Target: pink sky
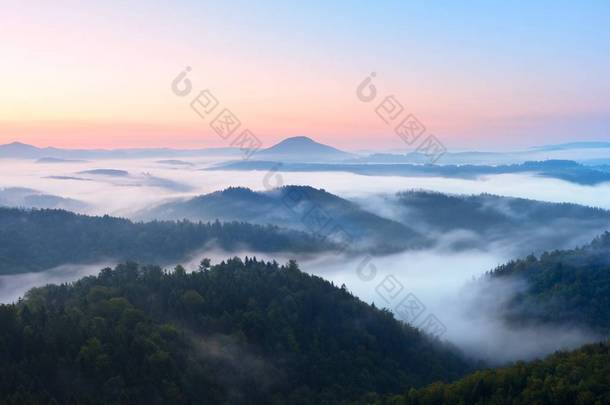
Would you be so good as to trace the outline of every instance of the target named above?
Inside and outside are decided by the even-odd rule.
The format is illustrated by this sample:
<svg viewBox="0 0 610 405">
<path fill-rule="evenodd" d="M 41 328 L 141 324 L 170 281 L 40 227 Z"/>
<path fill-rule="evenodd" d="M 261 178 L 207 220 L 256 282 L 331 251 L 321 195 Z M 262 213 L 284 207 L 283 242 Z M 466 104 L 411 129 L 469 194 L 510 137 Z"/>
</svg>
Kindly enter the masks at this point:
<svg viewBox="0 0 610 405">
<path fill-rule="evenodd" d="M 87 5 L 73 1 L 32 5 L 10 1 L 4 10 L 0 36 L 11 39 L 2 44 L 0 74 L 0 143 L 18 141 L 43 146 L 94 148 L 142 147 L 212 147 L 228 146 L 189 107 L 189 97 L 180 98 L 171 92 L 171 82 L 187 64 L 192 67 L 193 92 L 209 88 L 224 107 L 231 109 L 246 127 L 261 138 L 266 146 L 289 136 L 303 135 L 349 150 L 403 148 L 401 141 L 373 110 L 384 96 L 392 94 L 434 134 L 450 148 L 487 149 L 519 148 L 556 142 L 610 139 L 610 62 L 610 43 L 606 9 L 553 7 L 553 22 L 539 22 L 549 9 L 470 10 L 468 25 L 460 19 L 461 9 L 438 11 L 432 6 L 389 2 L 385 8 L 293 3 L 272 6 L 237 1 L 227 5 L 187 2 L 164 6 L 137 2 L 127 6 Z M 356 87 L 373 70 L 380 96 L 373 103 L 362 103 L 356 96 Z M 412 16 L 407 27 L 400 15 Z M 519 25 L 507 17 L 519 14 Z"/>
</svg>

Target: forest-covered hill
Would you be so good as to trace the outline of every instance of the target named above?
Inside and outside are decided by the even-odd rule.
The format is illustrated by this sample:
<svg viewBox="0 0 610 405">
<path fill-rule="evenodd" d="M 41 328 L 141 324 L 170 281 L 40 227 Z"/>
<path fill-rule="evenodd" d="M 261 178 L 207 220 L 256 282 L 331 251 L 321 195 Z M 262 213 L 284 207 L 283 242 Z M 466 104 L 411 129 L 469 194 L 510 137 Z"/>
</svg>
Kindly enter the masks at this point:
<svg viewBox="0 0 610 405">
<path fill-rule="evenodd" d="M 185 200 L 168 202 L 139 213 L 139 218 L 144 219 L 211 221 L 218 219 L 225 221 L 244 221 L 262 224 L 275 224 L 306 232 L 324 237 L 349 239 L 354 248 L 360 247 L 379 252 L 394 252 L 413 247 L 429 246 L 429 241 L 425 235 L 414 231 L 409 225 L 397 222 L 380 216 L 375 213 L 362 209 L 359 205 L 321 189 L 305 186 L 290 185 L 267 191 L 259 192 L 244 187 L 234 187 Z"/>
<path fill-rule="evenodd" d="M 424 249 L 439 244 L 443 246 L 450 240 L 451 247 L 457 250 L 480 250 L 501 246 L 515 257 L 551 249 L 571 248 L 589 241 L 595 236 L 610 228 L 610 211 L 576 204 L 556 203 L 486 194 L 474 195 L 453 195 L 430 191 L 414 190 L 388 195 L 367 195 L 349 200 L 320 189 L 311 187 L 290 185 L 262 192 L 240 187 L 233 187 L 188 199 L 171 201 L 139 212 L 135 218 L 145 220 L 178 220 L 187 219 L 197 221 L 243 221 L 260 224 L 271 224 L 329 237 L 339 234 L 337 228 L 345 230 L 353 250 L 390 253 L 407 249 Z"/>
<path fill-rule="evenodd" d="M 478 371 L 454 383 L 435 383 L 421 389 L 412 389 L 403 395 L 384 397 L 371 394 L 354 403 L 370 405 L 527 405 L 535 404 L 547 405 L 601 405 L 610 403 L 610 342 L 587 345 L 572 352 L 559 352 L 545 359 L 526 363 L 520 362 L 508 367 L 497 369 Z"/>
<path fill-rule="evenodd" d="M 471 368 L 454 350 L 421 334 L 418 330 L 396 321 L 390 313 L 362 303 L 346 290 L 320 278 L 302 273 L 293 261 L 285 266 L 246 258 L 234 259 L 212 266 L 204 260 L 198 272 L 187 273 L 180 267 L 169 273 L 158 267 L 143 267 L 130 263 L 104 270 L 96 277 L 87 277 L 71 285 L 52 286 L 31 290 L 22 302 L 0 306 L 0 397 L 8 404 L 58 403 L 93 404 L 124 404 L 199 403 L 222 404 L 335 404 L 358 399 L 369 392 L 396 393 L 439 380 L 452 380 L 466 373 Z"/>
<path fill-rule="evenodd" d="M 610 336 L 610 233 L 606 232 L 591 243 L 578 249 L 548 252 L 537 257 L 533 255 L 521 260 L 512 261 L 490 272 L 487 276 L 492 279 L 508 279 L 525 281 L 527 287 L 513 298 L 504 309 L 504 316 L 511 322 L 521 324 L 531 324 L 550 323 L 567 325 L 582 326 L 594 331 L 603 336 Z"/>
<path fill-rule="evenodd" d="M 334 248 L 328 240 L 324 242 L 306 233 L 276 227 L 234 222 L 230 223 L 194 223 L 186 221 L 140 223 L 108 216 L 98 217 L 79 215 L 61 210 L 25 210 L 0 207 L 0 274 L 13 274 L 43 270 L 64 264 L 96 263 L 106 260 L 126 261 L 133 260 L 148 263 L 174 263 L 184 260 L 186 256 L 208 244 L 230 251 L 249 249 L 261 252 L 297 252 L 302 253 L 326 251 Z"/>
</svg>

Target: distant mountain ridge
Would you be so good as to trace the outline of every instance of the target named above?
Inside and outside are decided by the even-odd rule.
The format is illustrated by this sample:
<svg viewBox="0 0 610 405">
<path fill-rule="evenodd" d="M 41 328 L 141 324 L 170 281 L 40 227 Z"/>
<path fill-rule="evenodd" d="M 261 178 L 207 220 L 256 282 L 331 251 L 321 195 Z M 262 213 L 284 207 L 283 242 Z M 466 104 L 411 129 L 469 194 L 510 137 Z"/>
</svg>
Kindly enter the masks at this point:
<svg viewBox="0 0 610 405">
<path fill-rule="evenodd" d="M 293 172 L 310 172 L 331 171 L 350 172 L 355 174 L 371 176 L 438 177 L 475 179 L 479 176 L 522 173 L 533 173 L 539 176 L 553 178 L 584 185 L 595 185 L 605 182 L 610 182 L 610 173 L 569 160 L 546 160 L 544 161 L 530 161 L 519 164 L 493 166 L 489 165 L 443 165 L 421 164 L 380 164 L 326 163 L 284 163 L 281 168 L 282 171 Z M 221 164 L 201 170 L 270 170 L 276 167 L 279 162 L 250 160 Z"/>
<path fill-rule="evenodd" d="M 153 158 L 220 157 L 231 159 L 242 159 L 242 151 L 236 147 L 199 148 L 195 149 L 151 148 L 105 149 L 64 149 L 53 147 L 41 148 L 19 142 L 0 145 L 0 158 L 33 159 L 42 159 L 41 163 L 57 163 L 61 160 Z M 287 138 L 272 146 L 258 150 L 254 155 L 256 160 L 265 160 L 293 162 L 339 162 L 357 164 L 361 163 L 410 164 L 426 164 L 430 159 L 423 153 L 410 150 L 406 147 L 403 152 L 362 151 L 358 153 L 349 153 L 328 145 L 323 144 L 305 136 L 297 136 Z M 441 165 L 505 165 L 522 163 L 526 161 L 568 159 L 588 164 L 610 164 L 610 157 L 601 156 L 597 153 L 583 153 L 588 150 L 595 152 L 595 149 L 610 149 L 610 142 L 599 141 L 597 142 L 575 142 L 562 144 L 538 146 L 523 150 L 513 150 L 497 152 L 470 150 L 462 151 L 449 151 L 444 155 Z"/>
<path fill-rule="evenodd" d="M 66 149 L 51 147 L 41 148 L 19 142 L 14 142 L 9 144 L 0 145 L 0 158 L 29 159 L 42 159 L 42 163 L 47 163 L 59 160 L 94 159 L 148 158 L 161 157 L 186 157 L 209 156 L 223 156 L 234 157 L 241 156 L 241 151 L 237 148 L 230 148 L 181 149 L 163 148 L 138 148 L 116 149 Z"/>
<path fill-rule="evenodd" d="M 42 163 L 57 163 L 63 160 L 86 159 L 131 158 L 180 157 L 216 156 L 241 157 L 243 152 L 238 148 L 231 147 L 188 149 L 158 148 L 97 149 L 66 149 L 51 147 L 41 148 L 19 142 L 0 145 L 0 158 L 33 159 L 40 159 Z M 315 141 L 309 137 L 299 136 L 284 139 L 276 145 L 258 151 L 256 155 L 271 157 L 282 157 L 289 160 L 293 159 L 307 161 L 322 161 L 346 159 L 355 156 L 348 153 L 327 145 Z"/>
<path fill-rule="evenodd" d="M 480 195 L 451 195 L 421 190 L 376 196 L 369 202 L 367 197 L 350 201 L 325 191 L 305 186 L 288 186 L 268 192 L 258 192 L 242 187 L 234 187 L 184 200 L 169 201 L 136 213 L 134 219 L 149 220 L 240 221 L 274 225 L 332 237 L 336 227 L 354 239 L 352 248 L 357 249 L 365 240 L 370 243 L 369 248 L 379 252 L 398 251 L 410 247 L 423 249 L 451 232 L 466 232 L 450 244 L 455 249 L 475 249 L 493 243 L 508 243 L 515 256 L 557 248 L 570 248 L 585 243 L 596 235 L 610 228 L 610 211 L 566 203 L 562 204 L 484 194 Z M 0 205 L 12 207 L 39 208 L 61 208 L 79 212 L 87 212 L 87 206 L 81 202 L 49 195 L 34 190 L 19 188 L 0 188 Z M 150 178 L 151 185 L 157 184 L 156 178 Z"/>
<path fill-rule="evenodd" d="M 445 235 L 450 232 L 465 231 L 470 234 L 459 241 L 459 246 L 476 248 L 489 243 L 498 243 L 506 245 L 516 256 L 553 249 L 566 249 L 589 242 L 594 236 L 610 229 L 610 211 L 568 203 L 555 203 L 487 194 L 473 195 L 454 195 L 417 190 L 401 192 L 385 198 L 384 207 L 393 213 L 392 219 L 423 231 Z"/>
<path fill-rule="evenodd" d="M 610 211 L 573 204 L 562 204 L 484 194 L 480 195 L 451 195 L 426 191 L 410 191 L 347 200 L 324 190 L 306 186 L 289 185 L 275 190 L 260 192 L 241 187 L 235 187 L 183 200 L 170 201 L 140 212 L 134 218 L 142 220 L 178 220 L 187 219 L 193 221 L 243 221 L 281 226 L 324 235 L 334 226 L 340 225 L 354 239 L 353 248 L 380 249 L 387 251 L 429 247 L 436 241 L 441 241 L 444 235 L 454 232 L 461 233 L 450 245 L 456 249 L 478 249 L 493 243 L 507 244 L 513 253 L 519 255 L 556 248 L 569 248 L 588 241 L 596 235 L 610 228 Z M 362 247 L 365 240 L 370 245 Z"/>
<path fill-rule="evenodd" d="M 591 141 L 587 142 L 572 142 L 560 144 L 548 145 L 538 146 L 531 149 L 538 150 L 554 150 L 577 149 L 587 149 L 594 148 L 592 149 L 603 148 L 610 148 L 610 142 L 600 141 Z"/>
<path fill-rule="evenodd" d="M 64 209 L 72 211 L 81 212 L 88 208 L 88 204 L 84 202 L 72 199 L 44 193 L 40 191 L 21 187 L 10 187 L 4 188 L 0 187 L 0 207 L 15 207 L 28 208 L 51 209 Z"/>
</svg>

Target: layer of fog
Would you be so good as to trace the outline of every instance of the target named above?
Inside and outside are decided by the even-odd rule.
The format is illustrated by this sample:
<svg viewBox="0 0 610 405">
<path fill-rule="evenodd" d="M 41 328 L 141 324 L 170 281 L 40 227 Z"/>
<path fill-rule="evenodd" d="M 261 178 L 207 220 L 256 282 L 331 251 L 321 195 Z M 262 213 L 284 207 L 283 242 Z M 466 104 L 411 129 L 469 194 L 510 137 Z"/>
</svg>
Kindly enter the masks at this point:
<svg viewBox="0 0 610 405">
<path fill-rule="evenodd" d="M 13 160 L 0 160 L 0 187 L 25 187 L 51 194 L 88 203 L 87 213 L 129 216 L 142 209 L 169 199 L 188 197 L 220 190 L 230 186 L 244 186 L 259 190 L 283 184 L 300 184 L 321 188 L 344 197 L 353 198 L 420 188 L 456 194 L 487 193 L 557 202 L 570 202 L 610 209 L 610 183 L 591 187 L 526 174 L 490 176 L 476 180 L 433 178 L 381 177 L 361 176 L 349 173 L 279 173 L 228 171 L 200 171 L 212 161 L 190 160 L 193 166 L 160 164 L 152 160 L 131 160 L 45 164 Z M 293 257 L 299 260 L 302 269 L 332 281 L 337 285 L 345 284 L 349 290 L 365 301 L 394 310 L 398 302 L 386 302 L 379 296 L 377 286 L 391 274 L 403 285 L 402 295 L 412 293 L 426 306 L 426 312 L 422 317 L 433 313 L 446 327 L 445 338 L 473 355 L 488 359 L 504 360 L 527 359 L 549 353 L 557 349 L 573 347 L 594 339 L 587 332 L 574 329 L 569 325 L 558 328 L 515 329 L 497 318 L 494 308 L 513 293 L 519 286 L 508 284 L 492 290 L 501 293 L 486 297 L 487 287 L 480 290 L 468 284 L 469 280 L 515 257 L 506 246 L 492 245 L 485 250 L 475 249 L 456 251 L 442 246 L 435 249 L 374 258 L 364 266 L 373 264 L 378 272 L 370 282 L 358 276 L 357 270 L 363 263 L 363 258 L 311 257 L 255 254 L 258 258 L 271 259 L 283 262 Z M 32 287 L 72 281 L 84 276 L 97 273 L 104 265 L 64 266 L 41 273 L 0 277 L 0 302 L 12 302 Z M 94 169 L 118 169 L 130 172 L 129 180 L 107 176 L 101 178 L 88 176 L 86 180 L 60 179 L 56 177 L 87 177 L 77 173 Z M 185 261 L 190 268 L 196 267 L 201 256 L 212 257 L 216 262 L 234 254 L 207 251 L 197 253 Z M 168 183 L 147 184 L 147 177 L 166 179 Z M 176 191 L 175 183 L 184 186 L 183 191 Z"/>
<path fill-rule="evenodd" d="M 0 164 L 0 187 L 27 187 L 43 193 L 81 201 L 87 204 L 84 213 L 95 214 L 106 214 L 130 217 L 141 210 L 173 199 L 190 197 L 224 189 L 230 186 L 245 186 L 259 191 L 284 184 L 307 185 L 323 189 L 346 198 L 364 197 L 380 193 L 391 193 L 412 189 L 424 189 L 455 194 L 470 194 L 489 193 L 504 196 L 520 197 L 552 202 L 568 202 L 610 209 L 610 183 L 593 186 L 586 186 L 528 174 L 516 174 L 487 176 L 477 179 L 453 179 L 434 177 L 363 176 L 350 173 L 334 172 L 311 172 L 307 173 L 289 172 L 270 173 L 263 171 L 200 171 L 214 162 L 213 160 L 190 159 L 191 165 L 159 163 L 158 159 L 105 160 L 96 162 L 54 163 L 44 164 L 31 161 L 1 159 Z M 78 173 L 96 169 L 115 169 L 129 171 L 129 177 L 95 176 Z"/>
<path fill-rule="evenodd" d="M 556 149 L 548 148 L 533 149 L 520 151 L 491 151 L 453 150 L 443 155 L 439 163 L 444 164 L 504 165 L 511 164 L 519 164 L 529 161 L 558 160 L 571 160 L 586 164 L 606 164 L 609 160 L 610 152 L 610 148 L 606 147 L 591 147 L 585 148 L 571 147 L 563 149 L 561 148 Z M 410 161 L 415 163 L 426 162 L 426 157 L 415 157 L 411 159 L 407 157 L 404 161 Z M 396 149 L 381 152 L 389 153 L 400 156 L 405 154 L 406 150 Z M 373 151 L 362 151 L 363 156 L 371 154 L 380 153 Z"/>
<path fill-rule="evenodd" d="M 442 334 L 432 333 L 454 344 L 470 356 L 496 364 L 542 357 L 558 350 L 575 348 L 600 339 L 595 334 L 574 325 L 566 325 L 518 327 L 509 324 L 502 317 L 502 306 L 528 285 L 516 280 L 483 280 L 481 276 L 512 258 L 509 247 L 495 244 L 493 251 L 471 250 L 456 251 L 450 248 L 451 241 L 447 240 L 434 249 L 407 252 L 379 257 L 325 255 L 312 257 L 286 254 L 268 254 L 244 251 L 230 253 L 219 250 L 198 252 L 182 263 L 188 271 L 196 270 L 202 257 L 210 257 L 214 264 L 233 256 L 254 256 L 262 260 L 275 260 L 282 263 L 295 258 L 303 271 L 317 275 L 339 286 L 343 285 L 356 296 L 366 302 L 392 311 L 397 318 L 425 330 L 425 321 L 433 316 L 440 321 L 444 329 Z M 414 295 L 425 307 L 414 320 L 410 315 L 404 316 L 406 299 Z"/>
<path fill-rule="evenodd" d="M 355 197 L 351 199 L 364 209 L 386 218 L 403 223 L 436 243 L 437 247 L 456 250 L 471 249 L 486 251 L 502 251 L 512 258 L 522 257 L 532 253 L 539 254 L 546 251 L 570 249 L 588 244 L 596 237 L 610 229 L 610 221 L 599 218 L 591 219 L 582 219 L 566 210 L 567 217 L 556 218 L 550 221 L 537 218 L 532 213 L 520 212 L 507 206 L 511 200 L 503 199 L 489 199 L 484 201 L 486 212 L 496 212 L 506 217 L 512 223 L 495 223 L 490 220 L 487 227 L 474 227 L 475 230 L 454 228 L 441 230 L 433 228 L 430 223 L 418 216 L 419 212 L 410 209 L 408 203 L 401 203 L 394 193 L 369 195 L 364 197 Z M 464 215 L 458 212 L 454 215 Z"/>
<path fill-rule="evenodd" d="M 492 282 L 479 280 L 484 273 L 511 259 L 510 255 L 498 245 L 496 251 L 469 250 L 456 251 L 446 247 L 451 244 L 446 242 L 445 247 L 377 257 L 365 256 L 360 257 L 329 255 L 308 256 L 288 253 L 274 254 L 247 251 L 229 252 L 205 248 L 191 254 L 179 263 L 190 271 L 196 270 L 203 257 L 211 258 L 214 264 L 231 257 L 256 257 L 261 260 L 274 260 L 284 264 L 290 259 L 296 259 L 303 271 L 317 275 L 332 282 L 337 286 L 345 285 L 348 290 L 364 301 L 392 311 L 397 318 L 423 328 L 424 321 L 433 315 L 443 324 L 443 330 L 439 337 L 454 344 L 470 356 L 499 364 L 516 360 L 527 360 L 546 355 L 560 349 L 575 348 L 585 343 L 597 340 L 596 336 L 570 325 L 551 327 L 513 327 L 501 319 L 499 308 L 518 291 L 528 286 L 512 281 Z M 111 262 L 92 265 L 68 265 L 38 273 L 0 276 L 0 303 L 15 302 L 33 287 L 73 282 L 85 276 L 97 274 L 101 269 L 116 264 Z M 425 307 L 415 319 L 405 315 L 405 299 L 415 296 Z"/>
<path fill-rule="evenodd" d="M 345 284 L 350 291 L 361 299 L 382 308 L 388 308 L 399 318 L 454 344 L 470 356 L 497 364 L 518 360 L 528 360 L 541 357 L 561 349 L 572 349 L 600 338 L 573 325 L 518 327 L 509 324 L 501 318 L 501 307 L 521 289 L 527 287 L 515 281 L 482 281 L 478 277 L 509 259 L 500 252 L 429 250 L 428 251 L 408 252 L 385 257 L 340 259 L 333 257 L 323 257 L 313 261 L 301 263 L 301 267 L 308 272 L 319 275 L 339 285 Z M 424 308 L 414 313 L 405 309 L 411 305 L 413 296 L 417 298 Z M 431 331 L 427 330 L 426 321 L 434 316 L 442 324 Z"/>
<path fill-rule="evenodd" d="M 111 262 L 97 263 L 99 264 L 82 265 L 72 264 L 60 266 L 40 272 L 11 275 L 0 275 L 0 303 L 4 304 L 17 302 L 19 298 L 24 297 L 25 293 L 31 289 L 37 287 L 42 287 L 51 284 L 57 284 L 69 283 L 90 275 L 97 275 L 102 268 L 111 267 L 115 264 Z"/>
</svg>

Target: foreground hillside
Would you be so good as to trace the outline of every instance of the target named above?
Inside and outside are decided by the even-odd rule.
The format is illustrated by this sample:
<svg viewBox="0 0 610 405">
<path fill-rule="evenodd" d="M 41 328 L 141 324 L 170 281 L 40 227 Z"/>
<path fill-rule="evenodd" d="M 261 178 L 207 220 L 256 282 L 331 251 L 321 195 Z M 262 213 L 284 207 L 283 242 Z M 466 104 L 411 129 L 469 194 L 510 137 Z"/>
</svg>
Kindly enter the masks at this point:
<svg viewBox="0 0 610 405">
<path fill-rule="evenodd" d="M 390 313 L 365 304 L 346 291 L 320 278 L 300 272 L 294 262 L 286 266 L 252 260 L 233 259 L 212 267 L 204 260 L 199 271 L 189 274 L 179 267 L 169 274 L 160 268 L 126 264 L 102 271 L 99 276 L 82 279 L 73 285 L 51 286 L 30 291 L 25 300 L 15 305 L 0 305 L 0 396 L 7 403 L 20 403 L 155 404 L 165 403 L 334 404 L 359 398 L 369 392 L 396 393 L 439 380 L 452 380 L 462 375 L 470 368 L 454 351 L 430 340 L 415 329 L 396 321 Z"/>
<path fill-rule="evenodd" d="M 460 404 L 479 405 L 527 405 L 531 404 L 576 405 L 600 405 L 610 403 L 610 342 L 589 345 L 571 352 L 559 352 L 545 359 L 528 363 L 518 363 L 510 367 L 492 370 L 478 371 L 454 383 L 436 383 L 421 389 L 413 389 L 401 396 L 380 398 L 375 395 L 370 395 L 362 399 L 360 404 L 394 405 L 456 405 Z"/>
<path fill-rule="evenodd" d="M 261 252 L 287 251 L 304 253 L 325 251 L 333 248 L 332 243 L 321 241 L 308 234 L 292 230 L 284 230 L 274 226 L 266 226 L 243 223 L 219 223 L 163 222 L 135 223 L 128 220 L 106 216 L 98 217 L 79 215 L 60 210 L 25 210 L 4 208 L 0 207 L 0 274 L 12 274 L 39 271 L 64 264 L 98 263 L 103 260 L 130 260 L 160 263 L 173 263 L 183 260 L 188 255 L 208 244 L 230 251 L 249 249 Z"/>
</svg>

